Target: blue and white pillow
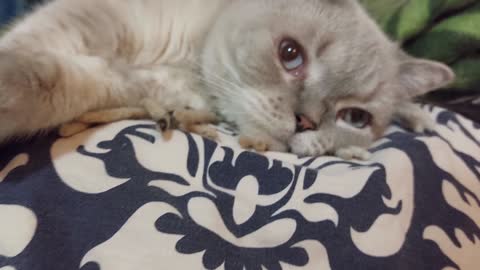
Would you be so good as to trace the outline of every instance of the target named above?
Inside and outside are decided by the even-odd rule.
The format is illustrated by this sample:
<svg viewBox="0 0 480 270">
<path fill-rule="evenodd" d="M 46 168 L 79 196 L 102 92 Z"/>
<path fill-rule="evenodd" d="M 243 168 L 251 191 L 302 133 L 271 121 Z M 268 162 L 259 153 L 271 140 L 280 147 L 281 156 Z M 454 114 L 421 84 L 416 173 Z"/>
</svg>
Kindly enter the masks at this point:
<svg viewBox="0 0 480 270">
<path fill-rule="evenodd" d="M 373 158 L 367 162 L 349 162 L 330 157 L 300 159 L 290 154 L 269 153 L 263 155 L 241 150 L 230 135 L 221 135 L 221 145 L 190 134 L 176 132 L 171 142 L 165 142 L 149 122 L 125 121 L 93 129 L 69 139 L 48 138 L 29 143 L 10 145 L 0 149 L 0 270 L 35 270 L 66 269 L 98 270 L 163 269 L 405 269 L 478 269 L 480 250 L 480 126 L 458 115 L 436 108 L 428 108 L 439 124 L 435 133 L 428 136 L 408 133 L 395 127 L 372 148 Z"/>
</svg>

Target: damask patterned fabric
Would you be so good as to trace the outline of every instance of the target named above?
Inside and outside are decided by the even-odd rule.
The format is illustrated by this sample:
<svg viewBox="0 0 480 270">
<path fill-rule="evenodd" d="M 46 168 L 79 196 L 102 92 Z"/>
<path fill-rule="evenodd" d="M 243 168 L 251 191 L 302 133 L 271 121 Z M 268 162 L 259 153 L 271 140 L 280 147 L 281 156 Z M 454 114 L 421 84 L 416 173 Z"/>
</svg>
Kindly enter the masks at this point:
<svg viewBox="0 0 480 270">
<path fill-rule="evenodd" d="M 43 138 L 31 143 L 8 145 L 0 151 L 0 270 L 91 270 L 224 269 L 228 270 L 287 269 L 450 269 L 473 270 L 480 269 L 480 126 L 458 115 L 433 107 L 426 108 L 439 123 L 436 132 L 428 135 L 411 134 L 395 127 L 370 150 L 374 153 L 372 160 L 365 162 L 349 162 L 330 157 L 300 158 L 288 154 L 268 153 L 264 155 L 241 150 L 227 131 L 221 135 L 221 145 L 194 135 L 177 132 L 171 141 L 165 142 L 150 122 L 125 121 L 93 129 L 69 139 Z"/>
</svg>

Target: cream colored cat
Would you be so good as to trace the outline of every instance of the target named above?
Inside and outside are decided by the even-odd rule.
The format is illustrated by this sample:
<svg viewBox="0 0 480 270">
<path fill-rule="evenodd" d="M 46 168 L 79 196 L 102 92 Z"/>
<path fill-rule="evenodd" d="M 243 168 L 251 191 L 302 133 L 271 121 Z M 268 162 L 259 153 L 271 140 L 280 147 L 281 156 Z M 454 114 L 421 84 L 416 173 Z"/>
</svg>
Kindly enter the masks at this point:
<svg viewBox="0 0 480 270">
<path fill-rule="evenodd" d="M 82 130 L 90 124 L 145 116 L 146 112 L 165 128 L 176 126 L 208 136 L 213 136 L 203 124 L 214 121 L 213 113 L 236 126 L 242 135 L 248 137 L 244 144 L 263 150 L 290 151 L 300 155 L 318 155 L 333 153 L 348 158 L 367 158 L 365 148 L 381 135 L 395 117 L 402 119 L 406 126 L 420 132 L 432 126 L 432 121 L 418 108 L 408 101 L 414 97 L 444 86 L 453 80 L 454 74 L 443 64 L 409 57 L 384 35 L 355 0 L 78 0 L 57 0 L 46 4 L 16 24 L 0 41 L 0 142 L 16 136 L 26 136 L 73 121 L 63 132 L 70 133 Z M 178 125 L 170 124 L 173 119 Z"/>
</svg>

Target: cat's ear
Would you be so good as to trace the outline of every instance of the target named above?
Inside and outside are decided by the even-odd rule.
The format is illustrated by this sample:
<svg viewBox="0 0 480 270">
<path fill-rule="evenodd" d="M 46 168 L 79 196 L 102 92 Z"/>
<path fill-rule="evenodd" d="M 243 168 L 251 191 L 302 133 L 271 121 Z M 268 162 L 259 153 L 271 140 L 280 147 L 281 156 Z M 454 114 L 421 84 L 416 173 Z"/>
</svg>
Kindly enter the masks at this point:
<svg viewBox="0 0 480 270">
<path fill-rule="evenodd" d="M 431 91 L 445 87 L 454 81 L 455 75 L 451 68 L 446 65 L 439 62 L 421 59 L 417 59 L 412 57 L 406 57 L 401 60 L 398 72 L 397 78 L 406 95 L 411 98 L 423 95 Z"/>
</svg>

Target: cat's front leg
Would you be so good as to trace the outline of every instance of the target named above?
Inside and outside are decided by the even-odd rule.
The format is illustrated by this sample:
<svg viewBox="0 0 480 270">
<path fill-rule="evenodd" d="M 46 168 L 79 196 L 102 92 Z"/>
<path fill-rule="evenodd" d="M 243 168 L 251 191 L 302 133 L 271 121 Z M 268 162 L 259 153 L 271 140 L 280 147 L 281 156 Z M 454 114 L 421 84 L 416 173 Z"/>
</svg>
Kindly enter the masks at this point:
<svg viewBox="0 0 480 270">
<path fill-rule="evenodd" d="M 366 149 L 361 147 L 355 146 L 351 146 L 347 147 L 341 148 L 335 151 L 335 156 L 345 160 L 367 160 L 371 158 L 372 154 Z"/>
<path fill-rule="evenodd" d="M 59 135 L 63 137 L 69 137 L 77 134 L 85 130 L 94 125 L 110 123 L 123 120 L 127 120 L 150 119 L 155 121 L 159 129 L 163 134 L 165 139 L 169 139 L 173 129 L 179 129 L 187 132 L 191 132 L 213 140 L 217 139 L 217 135 L 215 129 L 207 125 L 217 123 L 217 118 L 215 114 L 205 110 L 179 109 L 171 111 L 166 109 L 164 105 L 159 102 L 149 99 L 141 102 L 141 107 L 124 107 L 87 112 L 69 123 L 62 125 L 59 131 Z"/>
<path fill-rule="evenodd" d="M 138 119 L 149 119 L 149 114 L 144 108 L 138 107 L 122 107 L 120 108 L 108 109 L 95 111 L 91 111 L 84 114 L 72 121 L 61 125 L 58 132 L 61 137 L 70 137 L 80 133 L 88 129 L 92 126 L 102 124 L 106 124 L 114 122 L 123 120 Z"/>
<path fill-rule="evenodd" d="M 0 143 L 4 142 L 10 138 L 20 136 L 20 137 L 32 135 L 43 130 L 49 130 L 71 120 L 77 116 L 93 107 L 97 107 L 99 104 L 108 103 L 105 99 L 112 88 L 113 75 L 106 62 L 101 58 L 77 55 L 68 55 L 44 50 L 30 51 L 11 49 L 0 49 Z"/>
<path fill-rule="evenodd" d="M 156 121 L 160 129 L 168 140 L 173 129 L 178 129 L 187 132 L 191 132 L 212 140 L 219 139 L 216 130 L 209 124 L 217 124 L 218 120 L 217 115 L 208 110 L 204 109 L 177 108 L 173 110 L 168 110 L 158 102 L 149 99 L 142 102 L 142 103 L 152 120 Z"/>
<path fill-rule="evenodd" d="M 242 148 L 249 150 L 251 149 L 261 153 L 269 151 L 285 152 L 289 149 L 285 144 L 269 136 L 247 136 L 243 135 L 239 137 L 239 143 Z"/>
</svg>

